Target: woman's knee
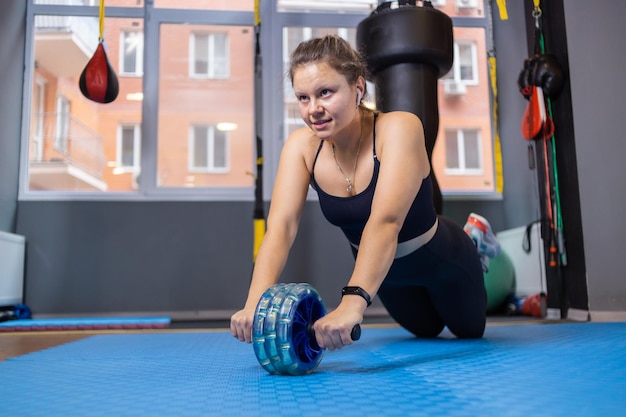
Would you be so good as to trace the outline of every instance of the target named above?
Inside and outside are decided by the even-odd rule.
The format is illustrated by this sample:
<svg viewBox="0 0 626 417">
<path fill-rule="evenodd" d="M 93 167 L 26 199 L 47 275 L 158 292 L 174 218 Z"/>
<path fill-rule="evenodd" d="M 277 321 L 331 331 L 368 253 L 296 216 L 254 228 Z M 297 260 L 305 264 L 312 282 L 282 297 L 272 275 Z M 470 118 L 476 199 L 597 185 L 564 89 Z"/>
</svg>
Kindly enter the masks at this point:
<svg viewBox="0 0 626 417">
<path fill-rule="evenodd" d="M 478 339 L 483 337 L 486 325 L 485 321 L 478 321 L 473 324 L 467 324 L 456 326 L 448 326 L 449 330 L 458 338 L 465 339 Z"/>
</svg>

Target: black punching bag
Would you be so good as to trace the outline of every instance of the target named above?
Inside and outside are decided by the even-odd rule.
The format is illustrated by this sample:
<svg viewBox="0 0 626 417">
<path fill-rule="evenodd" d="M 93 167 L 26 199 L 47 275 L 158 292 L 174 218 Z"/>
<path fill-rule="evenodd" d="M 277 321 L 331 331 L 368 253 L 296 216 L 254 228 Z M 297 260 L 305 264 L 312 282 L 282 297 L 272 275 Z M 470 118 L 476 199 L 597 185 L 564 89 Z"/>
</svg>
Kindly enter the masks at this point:
<svg viewBox="0 0 626 417">
<path fill-rule="evenodd" d="M 398 1 L 398 7 L 392 8 L 393 2 L 386 2 L 382 4 L 357 26 L 357 45 L 363 56 L 376 88 L 376 105 L 379 110 L 385 112 L 397 110 L 412 112 L 420 118 L 424 126 L 426 146 L 429 160 L 431 160 L 439 125 L 438 98 L 437 94 L 438 80 L 450 70 L 453 60 L 453 40 L 452 21 L 448 15 L 436 9 L 427 1 L 424 6 L 416 6 L 415 1 Z M 440 215 L 442 211 L 442 199 L 441 192 L 434 174 L 432 173 L 435 209 Z"/>
</svg>

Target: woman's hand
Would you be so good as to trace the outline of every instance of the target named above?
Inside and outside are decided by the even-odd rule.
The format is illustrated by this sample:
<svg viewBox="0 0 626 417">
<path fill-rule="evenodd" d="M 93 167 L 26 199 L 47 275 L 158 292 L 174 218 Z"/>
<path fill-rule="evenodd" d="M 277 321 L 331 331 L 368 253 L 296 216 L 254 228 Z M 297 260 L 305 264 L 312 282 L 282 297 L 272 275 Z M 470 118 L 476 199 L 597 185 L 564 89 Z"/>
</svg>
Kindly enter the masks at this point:
<svg viewBox="0 0 626 417">
<path fill-rule="evenodd" d="M 363 312 L 367 306 L 364 300 L 360 297 L 349 296 L 344 298 L 339 306 L 333 311 L 316 321 L 314 325 L 316 340 L 319 346 L 331 350 L 340 349 L 346 346 L 354 343 L 351 337 L 352 330 L 356 324 L 360 324 L 363 319 Z"/>
<path fill-rule="evenodd" d="M 231 318 L 230 327 L 232 335 L 239 340 L 243 342 L 250 343 L 252 342 L 252 326 L 255 312 L 255 308 L 244 308 L 234 314 Z"/>
</svg>

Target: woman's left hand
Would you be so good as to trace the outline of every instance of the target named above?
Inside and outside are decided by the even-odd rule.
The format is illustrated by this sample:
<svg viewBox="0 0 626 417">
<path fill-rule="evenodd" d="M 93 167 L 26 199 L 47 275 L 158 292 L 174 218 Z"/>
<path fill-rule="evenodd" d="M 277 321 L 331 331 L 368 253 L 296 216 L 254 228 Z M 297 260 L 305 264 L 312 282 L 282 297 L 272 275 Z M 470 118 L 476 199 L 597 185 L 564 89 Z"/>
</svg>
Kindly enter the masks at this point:
<svg viewBox="0 0 626 417">
<path fill-rule="evenodd" d="M 364 300 L 359 297 L 344 297 L 340 305 L 334 310 L 315 322 L 314 326 L 316 341 L 321 348 L 325 348 L 332 351 L 354 343 L 351 337 L 352 330 L 356 324 L 360 324 L 363 319 L 363 311 L 367 306 Z"/>
</svg>

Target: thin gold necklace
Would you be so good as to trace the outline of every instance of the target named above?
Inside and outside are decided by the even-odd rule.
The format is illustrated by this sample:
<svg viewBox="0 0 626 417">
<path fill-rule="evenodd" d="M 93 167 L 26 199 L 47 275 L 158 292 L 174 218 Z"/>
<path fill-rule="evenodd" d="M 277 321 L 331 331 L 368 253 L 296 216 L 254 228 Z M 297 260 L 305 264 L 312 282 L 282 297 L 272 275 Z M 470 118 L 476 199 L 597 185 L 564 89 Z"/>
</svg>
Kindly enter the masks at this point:
<svg viewBox="0 0 626 417">
<path fill-rule="evenodd" d="M 361 130 L 359 138 L 359 142 L 356 155 L 352 173 L 351 177 L 347 177 L 337 160 L 335 150 L 335 145 L 333 142 L 331 145 L 331 149 L 334 160 L 337 167 L 343 176 L 345 180 L 347 185 L 346 190 L 349 194 L 354 195 L 353 190 L 353 186 L 352 177 L 355 175 L 358 161 L 361 147 L 363 128 L 361 121 Z"/>
</svg>

